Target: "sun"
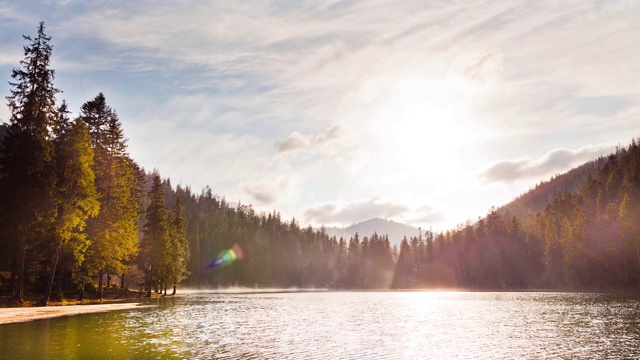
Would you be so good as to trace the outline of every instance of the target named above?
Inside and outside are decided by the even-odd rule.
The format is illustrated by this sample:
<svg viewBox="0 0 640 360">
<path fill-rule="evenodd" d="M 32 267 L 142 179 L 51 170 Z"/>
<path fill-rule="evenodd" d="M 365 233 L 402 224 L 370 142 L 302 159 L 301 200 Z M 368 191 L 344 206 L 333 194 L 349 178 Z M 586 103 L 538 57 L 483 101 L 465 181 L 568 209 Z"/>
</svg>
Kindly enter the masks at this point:
<svg viewBox="0 0 640 360">
<path fill-rule="evenodd" d="M 390 87 L 388 96 L 381 103 L 374 122 L 376 135 L 383 149 L 388 162 L 415 175 L 425 175 L 435 167 L 442 171 L 452 170 L 456 163 L 451 158 L 460 145 L 468 143 L 475 136 L 469 111 L 469 103 L 476 91 L 473 84 L 463 79 L 454 78 L 441 80 L 421 79 L 402 79 L 397 81 Z"/>
</svg>

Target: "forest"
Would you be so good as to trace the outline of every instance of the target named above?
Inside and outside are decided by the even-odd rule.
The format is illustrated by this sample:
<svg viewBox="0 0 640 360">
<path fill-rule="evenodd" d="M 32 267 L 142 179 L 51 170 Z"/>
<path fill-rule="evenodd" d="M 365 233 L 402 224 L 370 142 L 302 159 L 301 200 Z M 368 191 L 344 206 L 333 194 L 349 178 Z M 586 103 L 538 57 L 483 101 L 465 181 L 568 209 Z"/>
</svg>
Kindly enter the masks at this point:
<svg viewBox="0 0 640 360">
<path fill-rule="evenodd" d="M 119 288 L 125 297 L 128 288 L 141 289 L 146 294 L 175 292 L 178 284 L 191 288 L 212 288 L 232 286 L 257 287 L 348 289 L 394 289 L 449 288 L 482 290 L 533 289 L 616 289 L 640 287 L 640 149 L 637 138 L 610 154 L 544 182 L 503 207 L 490 209 L 486 216 L 447 231 L 428 231 L 403 241 L 395 248 L 384 234 L 363 237 L 337 238 L 328 236 L 323 228 L 301 227 L 297 219 L 283 220 L 278 212 L 257 213 L 250 204 L 231 204 L 207 187 L 196 193 L 188 187 L 172 187 L 170 179 L 163 179 L 158 170 L 146 171 L 127 153 L 127 142 L 119 117 L 101 92 L 83 104 L 78 114 L 72 117 L 65 102 L 58 99 L 62 92 L 54 86 L 55 72 L 50 66 L 53 46 L 42 22 L 35 37 L 25 36 L 24 58 L 11 74 L 11 93 L 7 98 L 11 116 L 8 124 L 0 125 L 0 249 L 0 270 L 9 276 L 1 276 L 0 291 L 19 303 L 26 293 L 40 295 L 42 304 L 69 296 L 102 298 L 104 288 Z M 205 266 L 234 245 L 242 249 L 244 257 L 211 270 Z"/>
</svg>

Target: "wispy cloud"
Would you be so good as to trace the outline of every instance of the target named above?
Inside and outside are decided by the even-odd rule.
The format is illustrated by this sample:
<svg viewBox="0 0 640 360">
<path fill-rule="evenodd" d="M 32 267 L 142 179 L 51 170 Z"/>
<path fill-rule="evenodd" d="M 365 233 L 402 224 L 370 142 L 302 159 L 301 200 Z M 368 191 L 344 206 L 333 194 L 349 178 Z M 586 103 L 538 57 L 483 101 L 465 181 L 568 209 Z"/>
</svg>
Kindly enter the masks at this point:
<svg viewBox="0 0 640 360">
<path fill-rule="evenodd" d="M 504 56 L 504 52 L 497 50 L 491 50 L 478 54 L 470 54 L 458 57 L 451 65 L 448 71 L 449 75 L 459 74 L 470 80 L 480 82 L 486 82 L 495 78 L 503 68 Z"/>
<path fill-rule="evenodd" d="M 310 139 L 307 137 L 297 132 L 293 132 L 288 136 L 286 140 L 283 141 L 276 144 L 279 153 L 290 151 L 302 148 L 310 145 Z"/>
<path fill-rule="evenodd" d="M 538 159 L 532 159 L 526 158 L 514 160 L 503 160 L 495 163 L 483 172 L 482 176 L 489 182 L 511 182 L 523 179 L 536 179 L 542 176 L 566 171 L 575 166 L 608 153 L 613 150 L 614 146 L 602 145 L 597 146 L 587 146 L 576 150 L 562 149 L 555 149 L 545 154 Z"/>
<path fill-rule="evenodd" d="M 392 218 L 407 212 L 409 208 L 401 204 L 390 201 L 386 201 L 376 196 L 368 200 L 360 200 L 341 205 L 330 203 L 309 208 L 304 212 L 305 220 L 318 224 L 348 224 L 376 217 L 385 218 Z"/>
<path fill-rule="evenodd" d="M 318 146 L 339 138 L 344 134 L 344 128 L 339 125 L 334 125 L 327 131 L 313 136 L 300 134 L 299 132 L 293 132 L 283 141 L 275 143 L 279 154 L 282 153 L 296 150 L 314 146 Z"/>
<path fill-rule="evenodd" d="M 247 193 L 251 196 L 251 200 L 259 205 L 272 205 L 288 193 L 289 183 L 281 177 L 277 179 L 268 179 L 264 178 L 256 181 L 240 183 L 241 190 Z"/>
</svg>

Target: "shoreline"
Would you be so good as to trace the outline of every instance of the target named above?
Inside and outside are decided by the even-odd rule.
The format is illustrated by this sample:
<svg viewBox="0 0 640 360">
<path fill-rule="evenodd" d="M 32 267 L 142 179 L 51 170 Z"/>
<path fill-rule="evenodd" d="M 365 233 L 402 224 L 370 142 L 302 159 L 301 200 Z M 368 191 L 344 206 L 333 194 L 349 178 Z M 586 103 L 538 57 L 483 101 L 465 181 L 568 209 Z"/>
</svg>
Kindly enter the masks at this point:
<svg viewBox="0 0 640 360">
<path fill-rule="evenodd" d="M 154 306 L 156 305 L 143 305 L 139 303 L 119 303 L 115 304 L 100 304 L 78 305 L 53 306 L 43 307 L 24 307 L 0 308 L 0 325 L 13 323 L 35 321 L 33 320 L 48 319 L 58 317 L 69 316 L 92 313 L 104 312 L 120 310 L 129 310 L 139 308 L 145 308 Z"/>
</svg>

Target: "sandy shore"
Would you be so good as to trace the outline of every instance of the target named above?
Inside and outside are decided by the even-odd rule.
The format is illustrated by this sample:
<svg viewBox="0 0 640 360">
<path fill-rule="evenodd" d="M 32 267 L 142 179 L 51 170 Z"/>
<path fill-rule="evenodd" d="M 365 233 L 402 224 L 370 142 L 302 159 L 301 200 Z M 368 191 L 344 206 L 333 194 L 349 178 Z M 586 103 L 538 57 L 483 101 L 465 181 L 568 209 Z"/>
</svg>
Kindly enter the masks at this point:
<svg viewBox="0 0 640 360">
<path fill-rule="evenodd" d="M 125 310 L 152 306 L 154 305 L 141 305 L 134 303 L 120 303 L 116 304 L 77 305 L 61 306 L 39 307 L 4 308 L 0 308 L 0 324 L 31 321 L 34 320 L 73 315 L 118 310 Z"/>
</svg>

